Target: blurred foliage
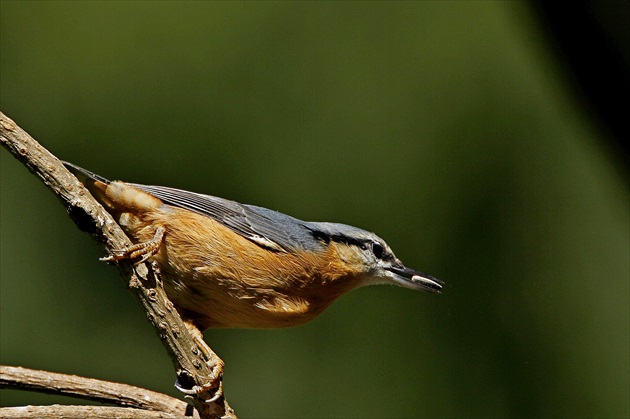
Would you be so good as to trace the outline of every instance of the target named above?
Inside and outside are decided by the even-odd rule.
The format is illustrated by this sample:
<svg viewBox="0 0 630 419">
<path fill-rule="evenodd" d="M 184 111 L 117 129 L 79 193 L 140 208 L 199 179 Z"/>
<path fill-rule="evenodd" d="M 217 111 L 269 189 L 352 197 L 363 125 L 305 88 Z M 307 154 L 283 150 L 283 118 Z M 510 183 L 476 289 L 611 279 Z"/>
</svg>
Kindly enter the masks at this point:
<svg viewBox="0 0 630 419">
<path fill-rule="evenodd" d="M 56 155 L 114 179 L 178 187 L 272 208 L 304 219 L 345 222 L 371 230 L 385 238 L 404 262 L 447 281 L 446 294 L 435 296 L 392 287 L 372 287 L 351 292 L 309 325 L 287 330 L 210 330 L 205 337 L 226 362 L 225 388 L 228 399 L 241 417 L 474 417 L 539 416 L 627 417 L 629 413 L 629 204 L 625 170 L 603 144 L 607 140 L 571 87 L 526 3 L 510 2 L 298 2 L 2 2 L 0 15 L 1 109 Z M 59 371 L 135 384 L 175 395 L 171 362 L 112 268 L 96 261 L 103 251 L 76 229 L 54 197 L 5 151 L 1 151 L 1 237 L 0 356 L 1 363 Z M 0 393 L 1 405 L 67 403 L 68 399 L 5 391 Z"/>
</svg>

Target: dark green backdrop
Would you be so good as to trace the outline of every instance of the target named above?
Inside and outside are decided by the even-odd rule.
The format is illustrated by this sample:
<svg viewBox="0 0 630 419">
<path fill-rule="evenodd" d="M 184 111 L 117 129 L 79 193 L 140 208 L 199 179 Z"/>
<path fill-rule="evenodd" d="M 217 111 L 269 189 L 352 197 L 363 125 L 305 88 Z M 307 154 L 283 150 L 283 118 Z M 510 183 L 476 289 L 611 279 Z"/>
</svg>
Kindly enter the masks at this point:
<svg viewBox="0 0 630 419">
<path fill-rule="evenodd" d="M 392 287 L 371 287 L 349 293 L 311 324 L 288 330 L 210 330 L 205 337 L 226 362 L 225 392 L 241 417 L 629 416 L 629 203 L 624 168 L 604 144 L 608 141 L 579 98 L 526 2 L 287 3 L 1 2 L 1 109 L 55 154 L 110 178 L 178 187 L 272 208 L 304 219 L 344 222 L 372 230 L 386 239 L 405 263 L 446 280 L 445 295 L 435 296 Z M 97 261 L 104 252 L 74 226 L 54 197 L 7 152 L 1 150 L 1 362 L 120 381 L 174 394 L 171 362 L 113 268 Z M 7 391 L 0 393 L 2 405 L 61 402 L 56 398 Z"/>
</svg>

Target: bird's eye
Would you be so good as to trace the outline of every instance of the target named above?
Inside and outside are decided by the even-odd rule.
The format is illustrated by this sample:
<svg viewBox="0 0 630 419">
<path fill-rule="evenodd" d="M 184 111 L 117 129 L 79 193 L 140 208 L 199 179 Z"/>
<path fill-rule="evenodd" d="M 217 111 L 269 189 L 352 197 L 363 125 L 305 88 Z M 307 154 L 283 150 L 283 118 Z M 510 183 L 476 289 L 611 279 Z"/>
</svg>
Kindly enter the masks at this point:
<svg viewBox="0 0 630 419">
<path fill-rule="evenodd" d="M 372 251 L 376 258 L 381 259 L 383 256 L 385 252 L 383 246 L 380 244 L 376 242 L 373 242 L 372 247 Z"/>
</svg>

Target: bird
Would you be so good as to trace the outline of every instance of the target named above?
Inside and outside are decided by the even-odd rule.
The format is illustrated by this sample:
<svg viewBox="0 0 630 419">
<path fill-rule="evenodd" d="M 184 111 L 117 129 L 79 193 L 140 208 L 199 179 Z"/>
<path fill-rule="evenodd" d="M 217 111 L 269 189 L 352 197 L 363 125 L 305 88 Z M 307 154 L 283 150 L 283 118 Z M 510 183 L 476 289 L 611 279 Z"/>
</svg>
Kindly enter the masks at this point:
<svg viewBox="0 0 630 419">
<path fill-rule="evenodd" d="M 353 289 L 373 284 L 392 284 L 416 290 L 440 294 L 445 283 L 432 276 L 405 266 L 394 254 L 386 242 L 374 233 L 350 225 L 328 222 L 307 222 L 279 212 L 218 197 L 167 187 L 112 181 L 64 160 L 65 165 L 112 216 L 135 244 L 127 248 L 113 250 L 103 261 L 130 259 L 135 262 L 156 261 L 163 278 L 165 291 L 184 320 L 201 331 L 211 328 L 276 328 L 297 326 L 314 319 L 342 295 Z"/>
</svg>

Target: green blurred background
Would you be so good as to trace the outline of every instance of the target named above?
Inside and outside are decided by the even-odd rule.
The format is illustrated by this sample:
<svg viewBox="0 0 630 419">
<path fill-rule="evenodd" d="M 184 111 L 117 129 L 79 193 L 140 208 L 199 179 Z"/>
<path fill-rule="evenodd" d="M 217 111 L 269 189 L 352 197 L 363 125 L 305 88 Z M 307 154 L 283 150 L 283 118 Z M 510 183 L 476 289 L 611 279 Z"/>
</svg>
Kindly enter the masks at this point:
<svg viewBox="0 0 630 419">
<path fill-rule="evenodd" d="M 377 232 L 407 264 L 448 282 L 441 297 L 393 287 L 368 287 L 345 295 L 318 319 L 302 327 L 283 330 L 209 330 L 204 336 L 225 361 L 225 393 L 240 417 L 493 417 L 520 416 L 625 417 L 629 416 L 629 204 L 625 162 L 579 96 L 528 2 L 321 3 L 1 2 L 1 109 L 56 155 L 110 178 L 183 188 L 276 209 L 303 219 L 349 223 Z M 104 252 L 72 224 L 54 196 L 6 151 L 1 150 L 1 297 L 0 362 L 129 383 L 176 395 L 171 361 L 113 268 L 97 260 Z M 68 399 L 3 390 L 1 405 L 71 403 Z"/>
</svg>

